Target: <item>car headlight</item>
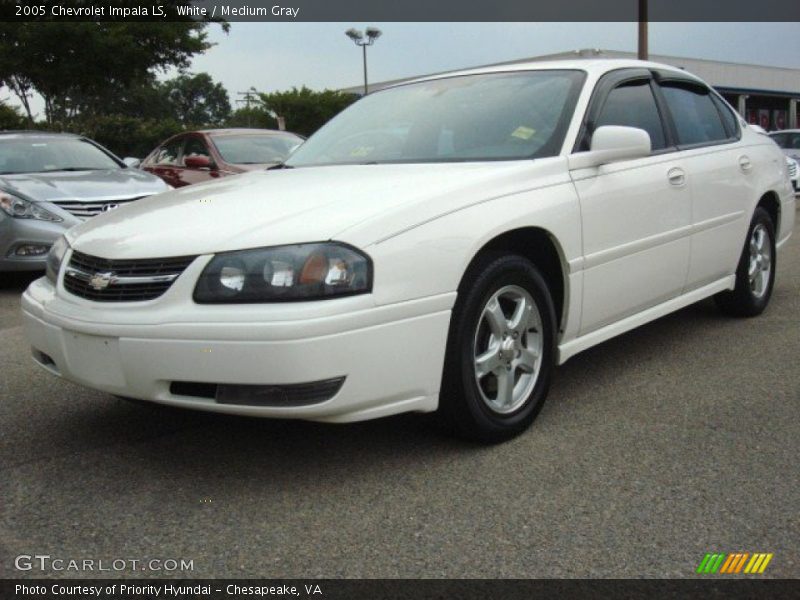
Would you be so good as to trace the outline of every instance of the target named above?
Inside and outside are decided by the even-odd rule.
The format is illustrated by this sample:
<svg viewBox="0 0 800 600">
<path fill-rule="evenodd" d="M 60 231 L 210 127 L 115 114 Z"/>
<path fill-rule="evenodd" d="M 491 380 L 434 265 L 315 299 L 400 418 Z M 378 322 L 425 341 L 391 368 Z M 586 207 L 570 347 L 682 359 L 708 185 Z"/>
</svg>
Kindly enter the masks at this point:
<svg viewBox="0 0 800 600">
<path fill-rule="evenodd" d="M 61 265 L 65 254 L 69 247 L 69 245 L 64 236 L 61 236 L 52 246 L 47 256 L 46 263 L 46 277 L 55 285 L 57 281 Z"/>
<path fill-rule="evenodd" d="M 64 220 L 41 207 L 36 203 L 29 201 L 6 192 L 0 192 L 0 209 L 12 217 L 17 218 L 28 218 L 46 221 L 57 222 Z"/>
<path fill-rule="evenodd" d="M 205 268 L 198 281 L 194 291 L 194 300 L 199 303 L 251 303 L 297 301 L 325 299 L 370 292 L 372 283 L 372 267 L 370 259 L 356 249 L 340 243 L 309 243 L 221 253 L 216 255 Z"/>
</svg>

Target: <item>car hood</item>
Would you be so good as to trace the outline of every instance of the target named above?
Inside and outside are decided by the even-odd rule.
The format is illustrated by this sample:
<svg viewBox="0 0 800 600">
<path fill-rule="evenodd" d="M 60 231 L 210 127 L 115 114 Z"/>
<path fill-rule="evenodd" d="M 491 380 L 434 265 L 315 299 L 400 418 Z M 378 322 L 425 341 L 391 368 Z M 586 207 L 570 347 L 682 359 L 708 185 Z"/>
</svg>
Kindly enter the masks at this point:
<svg viewBox="0 0 800 600">
<path fill-rule="evenodd" d="M 374 242 L 467 205 L 518 191 L 569 181 L 563 157 L 533 161 L 470 163 L 325 166 L 253 172 L 204 184 L 190 186 L 132 203 L 94 218 L 70 230 L 67 235 L 73 248 L 88 254 L 109 258 L 149 258 L 204 254 L 233 250 L 334 239 L 364 247 Z"/>
<path fill-rule="evenodd" d="M 150 195 L 165 191 L 169 188 L 162 180 L 148 173 L 135 169 L 111 169 L 109 170 L 77 171 L 73 172 L 61 171 L 46 173 L 35 173 L 0 176 L 0 185 L 10 192 L 15 192 L 33 201 L 58 202 L 68 200 L 102 200 L 125 199 Z"/>
</svg>

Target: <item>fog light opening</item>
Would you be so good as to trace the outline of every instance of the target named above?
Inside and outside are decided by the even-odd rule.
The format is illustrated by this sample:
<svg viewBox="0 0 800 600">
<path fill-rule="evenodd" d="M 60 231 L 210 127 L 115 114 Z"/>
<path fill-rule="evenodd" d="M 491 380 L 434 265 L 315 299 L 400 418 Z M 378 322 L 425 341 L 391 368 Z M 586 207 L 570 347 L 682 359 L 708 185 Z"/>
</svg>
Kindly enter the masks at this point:
<svg viewBox="0 0 800 600">
<path fill-rule="evenodd" d="M 43 367 L 56 374 L 60 374 L 58 368 L 55 362 L 51 356 L 45 353 L 34 348 L 31 348 L 32 354 L 35 361 Z"/>
<path fill-rule="evenodd" d="M 46 244 L 22 244 L 15 247 L 13 251 L 13 256 L 24 257 L 32 257 L 45 256 L 49 251 L 51 246 Z"/>
<path fill-rule="evenodd" d="M 221 384 L 217 386 L 216 402 L 220 404 L 231 404 L 247 406 L 278 407 L 295 407 L 312 405 L 321 403 L 331 399 L 338 393 L 345 381 L 345 376 L 326 380 L 297 384 L 269 385 L 233 385 Z"/>
</svg>

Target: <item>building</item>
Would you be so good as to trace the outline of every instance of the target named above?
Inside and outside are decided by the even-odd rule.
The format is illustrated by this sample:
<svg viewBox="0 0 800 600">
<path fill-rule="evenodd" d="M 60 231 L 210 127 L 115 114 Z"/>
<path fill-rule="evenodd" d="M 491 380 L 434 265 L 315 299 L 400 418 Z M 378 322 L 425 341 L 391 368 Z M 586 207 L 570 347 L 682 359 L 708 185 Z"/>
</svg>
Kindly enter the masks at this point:
<svg viewBox="0 0 800 600">
<path fill-rule="evenodd" d="M 767 130 L 794 128 L 798 126 L 798 101 L 800 97 L 800 69 L 795 69 L 658 55 L 650 55 L 650 60 L 682 68 L 698 76 L 714 87 L 748 122 L 758 124 Z M 574 51 L 528 58 L 482 66 L 480 67 L 511 65 L 535 61 L 546 61 L 581 58 L 615 58 L 636 59 L 636 53 L 598 49 Z M 370 92 L 415 78 L 408 78 L 369 84 Z M 359 94 L 363 92 L 363 87 L 359 86 L 342 90 Z"/>
</svg>

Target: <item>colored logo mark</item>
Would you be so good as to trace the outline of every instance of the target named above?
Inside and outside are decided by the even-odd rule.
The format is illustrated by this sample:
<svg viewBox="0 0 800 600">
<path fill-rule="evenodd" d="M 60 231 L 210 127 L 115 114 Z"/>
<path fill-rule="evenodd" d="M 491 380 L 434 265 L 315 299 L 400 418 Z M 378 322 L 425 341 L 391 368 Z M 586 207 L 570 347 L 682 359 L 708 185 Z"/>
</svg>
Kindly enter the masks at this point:
<svg viewBox="0 0 800 600">
<path fill-rule="evenodd" d="M 697 574 L 763 574 L 767 566 L 773 557 L 773 553 L 706 553 L 696 570 Z"/>
</svg>

